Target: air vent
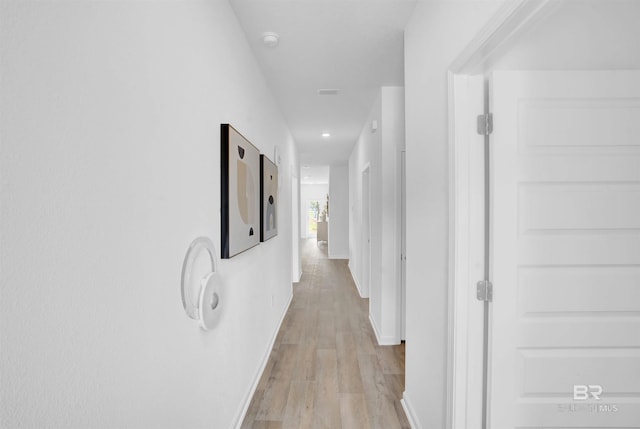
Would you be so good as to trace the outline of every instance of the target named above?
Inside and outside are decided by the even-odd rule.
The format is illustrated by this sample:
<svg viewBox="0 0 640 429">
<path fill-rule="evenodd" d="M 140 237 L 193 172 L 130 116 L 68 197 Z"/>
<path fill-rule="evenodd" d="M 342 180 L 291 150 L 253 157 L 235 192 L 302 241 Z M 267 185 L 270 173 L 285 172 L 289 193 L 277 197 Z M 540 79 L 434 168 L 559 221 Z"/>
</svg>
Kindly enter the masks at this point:
<svg viewBox="0 0 640 429">
<path fill-rule="evenodd" d="M 321 96 L 334 95 L 338 95 L 340 90 L 338 89 L 320 89 L 316 92 Z"/>
</svg>

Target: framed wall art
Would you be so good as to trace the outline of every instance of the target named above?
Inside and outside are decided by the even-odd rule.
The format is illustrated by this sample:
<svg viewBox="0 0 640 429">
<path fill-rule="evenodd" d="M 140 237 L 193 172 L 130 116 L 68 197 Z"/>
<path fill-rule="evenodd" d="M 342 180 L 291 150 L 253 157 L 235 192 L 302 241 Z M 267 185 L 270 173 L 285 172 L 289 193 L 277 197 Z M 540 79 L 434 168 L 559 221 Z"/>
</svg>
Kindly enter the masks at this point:
<svg viewBox="0 0 640 429">
<path fill-rule="evenodd" d="M 228 259 L 260 243 L 260 151 L 229 124 L 221 124 L 221 235 L 222 239 L 221 248 L 221 258 Z"/>
<path fill-rule="evenodd" d="M 260 193 L 261 197 L 261 234 L 260 239 L 263 242 L 277 235 L 278 179 L 278 169 L 276 165 L 264 155 L 260 155 L 261 187 Z"/>
</svg>

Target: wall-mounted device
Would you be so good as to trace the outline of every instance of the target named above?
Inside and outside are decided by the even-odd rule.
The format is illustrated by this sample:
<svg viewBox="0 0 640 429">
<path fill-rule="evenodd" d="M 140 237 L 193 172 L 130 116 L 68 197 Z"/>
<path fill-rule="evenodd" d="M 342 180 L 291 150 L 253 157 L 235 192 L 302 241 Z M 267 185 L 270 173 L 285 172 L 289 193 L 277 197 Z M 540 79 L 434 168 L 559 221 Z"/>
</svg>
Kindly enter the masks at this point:
<svg viewBox="0 0 640 429">
<path fill-rule="evenodd" d="M 282 161 L 279 148 L 280 147 L 276 146 L 274 148 L 274 160 L 273 160 L 276 165 L 276 166 L 280 166 Z M 278 190 L 280 191 L 282 188 L 282 180 L 278 180 Z"/>
<path fill-rule="evenodd" d="M 220 280 L 217 274 L 217 262 L 214 245 L 210 239 L 205 237 L 197 237 L 190 245 L 185 256 L 182 268 L 181 283 L 181 290 L 183 306 L 187 315 L 191 318 L 198 321 L 202 329 L 209 330 L 214 327 L 219 319 L 220 309 Z M 208 253 L 206 259 L 210 261 L 211 269 L 205 269 L 206 274 L 196 274 L 196 266 L 201 266 L 195 262 L 200 261 L 202 252 Z"/>
</svg>

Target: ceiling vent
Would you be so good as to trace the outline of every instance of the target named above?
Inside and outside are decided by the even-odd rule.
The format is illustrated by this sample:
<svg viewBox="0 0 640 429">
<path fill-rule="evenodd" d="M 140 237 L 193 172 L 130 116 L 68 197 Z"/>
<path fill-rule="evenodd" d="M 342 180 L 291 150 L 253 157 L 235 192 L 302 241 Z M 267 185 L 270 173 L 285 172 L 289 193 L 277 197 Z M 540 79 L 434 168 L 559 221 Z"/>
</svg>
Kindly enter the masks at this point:
<svg viewBox="0 0 640 429">
<path fill-rule="evenodd" d="M 340 90 L 338 89 L 320 89 L 316 92 L 321 96 L 334 95 L 338 95 Z"/>
</svg>

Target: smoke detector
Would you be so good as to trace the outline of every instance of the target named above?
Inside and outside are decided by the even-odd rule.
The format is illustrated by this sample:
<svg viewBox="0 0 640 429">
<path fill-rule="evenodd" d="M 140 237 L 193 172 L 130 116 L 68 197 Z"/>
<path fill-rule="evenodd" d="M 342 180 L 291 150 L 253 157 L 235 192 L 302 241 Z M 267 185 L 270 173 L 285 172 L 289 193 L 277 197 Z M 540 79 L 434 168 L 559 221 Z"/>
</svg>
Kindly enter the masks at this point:
<svg viewBox="0 0 640 429">
<path fill-rule="evenodd" d="M 277 33 L 273 32 L 266 32 L 262 34 L 262 36 L 263 44 L 268 47 L 270 48 L 274 48 L 278 45 L 280 36 Z"/>
</svg>

